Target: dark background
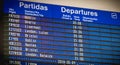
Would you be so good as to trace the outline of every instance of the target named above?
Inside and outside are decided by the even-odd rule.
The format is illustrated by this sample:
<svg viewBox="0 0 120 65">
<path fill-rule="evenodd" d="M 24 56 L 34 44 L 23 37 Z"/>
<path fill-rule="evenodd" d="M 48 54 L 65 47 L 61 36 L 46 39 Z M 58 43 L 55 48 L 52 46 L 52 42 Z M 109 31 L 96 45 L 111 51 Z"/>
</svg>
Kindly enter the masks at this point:
<svg viewBox="0 0 120 65">
<path fill-rule="evenodd" d="M 3 36 L 4 38 L 3 33 L 3 27 L 4 29 L 3 24 L 3 0 L 0 0 L 0 65 L 7 65 L 3 63 L 8 63 L 4 60 L 4 56 L 5 57 L 3 53 L 4 53 L 4 47 L 3 49 L 4 45 L 3 47 L 4 40 L 3 42 L 4 39 Z"/>
</svg>

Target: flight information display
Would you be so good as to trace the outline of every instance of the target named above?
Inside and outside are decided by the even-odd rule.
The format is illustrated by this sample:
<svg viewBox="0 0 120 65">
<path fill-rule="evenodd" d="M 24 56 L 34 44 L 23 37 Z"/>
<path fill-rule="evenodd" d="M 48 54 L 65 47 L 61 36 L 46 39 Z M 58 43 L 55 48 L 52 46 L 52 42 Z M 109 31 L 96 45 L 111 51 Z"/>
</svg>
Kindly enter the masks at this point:
<svg viewBox="0 0 120 65">
<path fill-rule="evenodd" d="M 3 26 L 3 30 L 4 34 L 3 37 L 4 41 L 3 43 L 5 59 L 6 60 L 5 64 L 14 65 L 116 65 L 114 64 L 119 65 L 120 63 L 120 13 L 118 12 L 103 11 L 81 8 L 72 7 L 55 5 L 40 3 L 30 2 L 18 0 L 4 0 L 4 9 Z M 10 3 L 15 3 L 13 4 Z"/>
</svg>

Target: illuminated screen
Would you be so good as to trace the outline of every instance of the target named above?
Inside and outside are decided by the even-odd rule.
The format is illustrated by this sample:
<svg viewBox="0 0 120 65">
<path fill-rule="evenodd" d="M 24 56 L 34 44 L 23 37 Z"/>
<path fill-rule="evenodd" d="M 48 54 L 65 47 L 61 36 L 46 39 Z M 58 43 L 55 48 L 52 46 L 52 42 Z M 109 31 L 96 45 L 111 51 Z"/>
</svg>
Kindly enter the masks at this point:
<svg viewBox="0 0 120 65">
<path fill-rule="evenodd" d="M 12 0 L 5 0 L 4 9 L 3 24 L 0 26 L 4 29 L 1 30 L 3 35 L 1 35 L 1 39 L 3 39 L 3 43 L 2 45 L 3 47 L 5 64 L 14 65 L 119 65 L 120 63 L 120 13 L 118 12 L 103 11 L 97 10 L 88 9 L 72 7 L 55 5 L 40 3 Z M 13 3 L 15 4 L 10 4 Z"/>
</svg>

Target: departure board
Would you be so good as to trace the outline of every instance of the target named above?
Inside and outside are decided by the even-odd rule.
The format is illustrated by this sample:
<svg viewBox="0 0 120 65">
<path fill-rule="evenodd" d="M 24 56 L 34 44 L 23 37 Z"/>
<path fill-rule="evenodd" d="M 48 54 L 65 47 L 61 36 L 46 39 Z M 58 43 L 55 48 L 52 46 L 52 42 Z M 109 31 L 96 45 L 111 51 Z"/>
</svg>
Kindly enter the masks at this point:
<svg viewBox="0 0 120 65">
<path fill-rule="evenodd" d="M 118 12 L 114 12 L 106 11 L 96 10 L 81 8 L 71 7 L 65 6 L 55 5 L 40 3 L 30 2 L 18 0 L 4 0 L 4 6 L 3 27 L 3 40 L 4 40 L 2 45 L 4 48 L 4 57 L 6 61 L 4 64 L 11 65 L 116 65 L 114 64 L 119 65 L 120 63 L 120 13 Z"/>
</svg>

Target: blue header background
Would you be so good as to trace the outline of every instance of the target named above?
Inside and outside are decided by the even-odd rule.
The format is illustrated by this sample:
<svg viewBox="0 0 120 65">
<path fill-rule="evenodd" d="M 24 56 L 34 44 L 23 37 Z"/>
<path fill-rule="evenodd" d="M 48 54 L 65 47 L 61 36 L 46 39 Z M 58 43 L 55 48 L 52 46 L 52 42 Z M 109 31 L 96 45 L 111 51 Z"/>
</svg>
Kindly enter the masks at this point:
<svg viewBox="0 0 120 65">
<path fill-rule="evenodd" d="M 118 25 L 120 25 L 120 12 L 105 11 L 99 10 L 90 9 L 82 8 L 73 7 L 65 6 L 56 5 L 48 4 L 41 3 L 29 2 L 18 0 L 4 0 L 4 13 L 11 13 L 16 14 L 27 15 L 38 16 L 42 17 L 55 18 L 61 19 L 72 20 L 84 22 L 93 22 L 105 24 Z M 43 6 L 43 11 L 41 8 L 40 10 L 36 9 L 28 8 L 20 7 L 20 2 L 22 2 L 26 4 L 31 4 L 36 5 Z M 97 13 L 97 16 L 92 15 L 94 16 L 92 16 L 89 14 L 86 15 L 81 13 L 81 12 L 82 9 L 85 13 L 86 11 L 88 12 Z M 75 11 L 80 11 L 80 12 L 79 14 L 73 13 L 71 15 L 70 10 Z M 61 11 L 62 6 L 63 7 L 66 8 L 66 11 L 64 12 Z M 47 10 L 44 10 L 44 6 L 47 7 Z M 67 10 L 68 8 L 69 10 L 69 11 Z"/>
</svg>

